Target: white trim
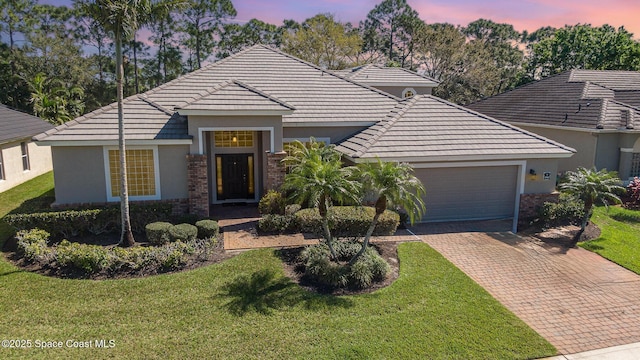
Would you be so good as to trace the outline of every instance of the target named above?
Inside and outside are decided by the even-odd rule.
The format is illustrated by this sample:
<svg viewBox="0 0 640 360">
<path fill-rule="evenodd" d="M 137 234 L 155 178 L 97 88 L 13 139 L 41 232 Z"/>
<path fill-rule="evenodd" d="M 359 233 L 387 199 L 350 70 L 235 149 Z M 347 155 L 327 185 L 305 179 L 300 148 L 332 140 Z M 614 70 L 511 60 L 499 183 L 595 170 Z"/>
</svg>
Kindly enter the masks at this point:
<svg viewBox="0 0 640 360">
<path fill-rule="evenodd" d="M 183 116 L 269 116 L 288 115 L 292 114 L 295 110 L 226 110 L 202 110 L 176 109 L 177 113 Z"/>
<path fill-rule="evenodd" d="M 378 122 L 365 121 L 361 122 L 355 121 L 330 121 L 308 122 L 287 122 L 286 119 L 283 119 L 283 128 L 290 127 L 369 127 L 378 123 Z"/>
<path fill-rule="evenodd" d="M 383 161 L 406 162 L 412 163 L 431 162 L 440 162 L 445 163 L 454 162 L 477 161 L 505 161 L 512 160 L 535 159 L 544 159 L 569 158 L 575 154 L 567 151 L 567 153 L 553 153 L 531 154 L 515 154 L 511 155 L 507 154 L 501 155 L 475 155 L 453 156 L 450 155 L 414 157 L 365 157 L 367 158 L 358 157 L 354 158 L 345 154 L 345 157 L 357 163 L 373 161 L 377 161 L 378 158 Z"/>
<path fill-rule="evenodd" d="M 408 96 L 407 98 L 406 93 L 410 91 L 414 94 L 410 97 L 413 97 L 417 95 L 419 95 L 418 94 L 414 88 L 410 87 L 406 87 L 402 92 L 401 97 L 402 99 L 411 98 L 409 97 Z"/>
<path fill-rule="evenodd" d="M 126 150 L 144 149 L 149 150 L 153 150 L 154 162 L 154 178 L 156 190 L 156 194 L 148 196 L 129 196 L 130 200 L 134 201 L 153 200 L 161 200 L 160 174 L 159 165 L 158 146 L 143 146 L 127 145 Z M 118 146 L 103 146 L 103 159 L 105 172 L 106 190 L 107 202 L 113 202 L 120 201 L 120 196 L 114 197 L 113 198 L 111 188 L 111 177 L 109 163 L 109 150 L 118 150 Z"/>
<path fill-rule="evenodd" d="M 96 140 L 82 141 L 66 140 L 62 141 L 50 140 L 41 140 L 35 141 L 36 145 L 43 146 L 118 146 L 118 139 L 112 140 Z M 145 146 L 168 145 L 191 145 L 194 141 L 191 139 L 161 139 L 155 140 L 151 139 L 147 140 L 126 140 L 126 145 L 137 146 Z"/>
<path fill-rule="evenodd" d="M 275 152 L 275 146 L 274 142 L 275 134 L 275 127 L 242 127 L 198 127 L 198 150 L 200 155 L 204 155 L 204 149 L 203 136 L 204 132 L 227 131 L 270 131 L 270 152 L 273 153 Z"/>
<path fill-rule="evenodd" d="M 308 137 L 301 137 L 287 138 L 283 138 L 283 144 L 286 143 L 291 143 L 296 141 L 297 140 L 303 142 L 309 142 L 312 136 Z M 325 145 L 330 145 L 331 141 L 330 137 L 313 137 L 316 141 L 325 143 Z"/>
<path fill-rule="evenodd" d="M 633 153 L 634 151 L 634 149 L 632 148 L 620 148 L 620 152 L 627 153 Z"/>
</svg>

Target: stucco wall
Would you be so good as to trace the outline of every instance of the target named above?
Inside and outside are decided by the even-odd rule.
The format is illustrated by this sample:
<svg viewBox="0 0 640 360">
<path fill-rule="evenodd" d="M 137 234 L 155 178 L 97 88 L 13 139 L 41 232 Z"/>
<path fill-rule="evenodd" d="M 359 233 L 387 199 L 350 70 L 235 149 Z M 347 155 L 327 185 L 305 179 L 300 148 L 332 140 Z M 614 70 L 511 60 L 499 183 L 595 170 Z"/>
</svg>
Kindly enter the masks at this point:
<svg viewBox="0 0 640 360">
<path fill-rule="evenodd" d="M 190 115 L 188 122 L 188 128 L 189 134 L 193 136 L 193 142 L 190 148 L 190 153 L 195 154 L 200 153 L 199 133 L 198 128 L 231 128 L 239 130 L 243 130 L 243 128 L 252 128 L 255 130 L 258 128 L 273 127 L 274 131 L 274 152 L 282 151 L 282 139 L 283 135 L 282 124 L 282 116 L 196 116 Z M 262 130 L 268 133 L 270 131 Z"/>
<path fill-rule="evenodd" d="M 25 171 L 23 167 L 21 145 L 21 141 L 12 142 L 0 145 L 5 175 L 5 179 L 0 180 L 0 193 L 47 172 L 52 170 L 52 160 L 50 146 L 39 146 L 25 138 L 27 145 L 29 155 L 30 169 Z"/>
<path fill-rule="evenodd" d="M 525 170 L 525 183 L 524 194 L 552 193 L 555 189 L 556 183 L 556 178 L 558 171 L 558 159 L 534 159 L 532 160 L 527 160 L 527 166 Z M 550 176 L 548 180 L 544 179 L 544 172 L 548 172 Z M 536 176 L 530 174 L 531 169 L 535 170 Z"/>
<path fill-rule="evenodd" d="M 402 98 L 402 94 L 405 89 L 410 88 L 414 89 L 419 95 L 427 95 L 431 94 L 432 88 L 430 87 L 403 86 L 371 86 L 373 87 L 397 97 Z"/>
<path fill-rule="evenodd" d="M 558 160 L 558 171 L 565 172 L 563 171 L 574 170 L 578 167 L 592 168 L 595 164 L 596 158 L 597 137 L 589 132 L 564 130 L 560 129 L 554 129 L 535 127 L 531 127 L 518 124 L 517 126 L 523 129 L 543 136 L 555 141 L 573 148 L 577 151 L 572 157 Z"/>
<path fill-rule="evenodd" d="M 159 166 L 160 175 L 161 195 L 161 199 L 181 199 L 188 198 L 187 160 L 186 156 L 189 152 L 189 145 L 164 145 L 158 146 Z"/>
<path fill-rule="evenodd" d="M 333 127 L 285 127 L 283 130 L 283 138 L 306 138 L 312 136 L 317 138 L 326 137 L 330 138 L 332 144 L 345 139 L 358 132 L 366 128 L 365 126 L 359 127 L 350 126 L 348 127 L 335 126 Z"/>
<path fill-rule="evenodd" d="M 619 134 L 615 133 L 609 134 L 599 134 L 596 152 L 595 165 L 597 169 L 606 169 L 610 171 L 619 171 L 620 151 Z"/>
<path fill-rule="evenodd" d="M 53 146 L 52 151 L 54 170 L 54 178 L 56 201 L 57 204 L 92 203 L 102 203 L 106 202 L 106 191 L 103 146 L 71 147 L 67 147 Z"/>
</svg>

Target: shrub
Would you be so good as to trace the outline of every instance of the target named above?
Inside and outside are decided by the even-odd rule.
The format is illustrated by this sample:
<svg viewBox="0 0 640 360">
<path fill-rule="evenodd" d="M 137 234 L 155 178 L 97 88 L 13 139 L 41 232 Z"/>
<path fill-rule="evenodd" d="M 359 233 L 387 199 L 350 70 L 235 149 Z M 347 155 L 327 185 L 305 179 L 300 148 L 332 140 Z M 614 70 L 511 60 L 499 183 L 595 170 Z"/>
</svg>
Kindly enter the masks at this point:
<svg viewBox="0 0 640 360">
<path fill-rule="evenodd" d="M 295 216 L 290 215 L 265 214 L 258 222 L 258 231 L 266 233 L 289 233 L 298 231 L 297 221 Z"/>
<path fill-rule="evenodd" d="M 371 207 L 341 206 L 333 206 L 329 213 L 329 226 L 335 236 L 364 236 L 375 214 L 375 209 Z M 321 223 L 321 218 L 317 209 L 304 209 L 294 213 L 301 231 L 318 234 L 322 234 Z M 373 234 L 376 235 L 392 235 L 396 230 L 399 224 L 399 215 L 391 210 L 386 210 L 380 217 Z"/>
<path fill-rule="evenodd" d="M 561 192 L 558 203 L 552 202 L 545 202 L 541 208 L 539 213 L 539 217 L 542 222 L 542 225 L 546 228 L 567 225 L 579 225 L 581 222 L 584 215 L 584 202 L 570 195 Z"/>
<path fill-rule="evenodd" d="M 18 230 L 27 230 L 37 228 L 42 229 L 50 233 L 52 237 L 60 239 L 82 235 L 94 234 L 95 235 L 116 230 L 116 213 L 115 209 L 94 209 L 92 210 L 71 210 L 55 212 L 49 212 L 26 214 L 13 214 L 5 216 L 5 221 L 14 227 Z"/>
<path fill-rule="evenodd" d="M 53 257 L 51 250 L 47 245 L 50 235 L 48 232 L 38 229 L 33 229 L 31 230 L 21 230 L 16 234 L 18 253 L 24 257 L 27 261 L 34 262 L 47 263 L 51 261 Z"/>
<path fill-rule="evenodd" d="M 273 190 L 269 190 L 259 201 L 258 210 L 261 215 L 270 214 L 274 214 L 283 215 L 285 212 L 285 199 L 281 193 L 277 191 Z"/>
<path fill-rule="evenodd" d="M 636 208 L 640 206 L 640 178 L 636 177 L 627 185 L 627 191 L 626 198 L 629 200 L 625 203 L 625 207 L 630 208 Z"/>
<path fill-rule="evenodd" d="M 300 210 L 301 210 L 301 205 L 297 204 L 290 204 L 285 207 L 285 215 L 293 215 Z"/>
<path fill-rule="evenodd" d="M 146 225 L 152 222 L 168 222 L 172 220 L 172 215 L 173 205 L 169 203 L 154 203 L 138 204 L 132 203 L 130 207 L 130 219 L 132 231 L 136 233 L 144 233 Z M 116 217 L 117 221 L 117 230 L 120 231 L 119 227 L 121 223 L 119 207 L 114 207 L 117 211 Z"/>
<path fill-rule="evenodd" d="M 97 245 L 91 245 L 76 243 L 72 243 L 64 239 L 56 248 L 56 260 L 62 267 L 75 268 L 90 274 L 96 273 L 105 268 L 109 267 L 111 257 L 107 248 Z"/>
<path fill-rule="evenodd" d="M 219 234 L 219 226 L 217 222 L 213 220 L 205 219 L 206 220 L 201 220 L 195 223 L 195 225 L 197 228 L 197 236 L 199 239 L 216 238 Z"/>
<path fill-rule="evenodd" d="M 196 239 L 198 234 L 198 228 L 193 225 L 184 223 L 182 224 L 174 225 L 169 228 L 169 234 L 172 242 L 180 241 L 185 242 L 192 241 Z"/>
<path fill-rule="evenodd" d="M 153 222 L 145 226 L 145 231 L 148 242 L 154 245 L 161 245 L 167 243 L 171 241 L 170 229 L 173 225 L 167 222 Z"/>
<path fill-rule="evenodd" d="M 342 288 L 347 287 L 360 289 L 370 287 L 373 283 L 381 281 L 385 279 L 390 269 L 389 265 L 380 256 L 374 248 L 368 247 L 363 255 L 351 266 L 342 263 L 348 261 L 360 250 L 361 244 L 357 241 L 352 240 L 348 241 L 340 241 L 333 243 L 339 262 L 337 263 L 329 260 L 330 256 L 328 246 L 324 243 L 317 245 L 307 247 L 301 254 L 301 258 L 305 266 L 305 276 L 316 283 L 333 288 Z"/>
</svg>

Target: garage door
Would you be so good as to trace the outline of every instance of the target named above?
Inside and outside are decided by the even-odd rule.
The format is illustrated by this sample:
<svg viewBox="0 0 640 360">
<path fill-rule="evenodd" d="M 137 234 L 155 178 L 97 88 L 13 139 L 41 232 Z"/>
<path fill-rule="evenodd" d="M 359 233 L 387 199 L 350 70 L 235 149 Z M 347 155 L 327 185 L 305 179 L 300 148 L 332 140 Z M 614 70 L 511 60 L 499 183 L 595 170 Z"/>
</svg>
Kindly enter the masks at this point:
<svg viewBox="0 0 640 360">
<path fill-rule="evenodd" d="M 425 186 L 427 211 L 422 221 L 438 221 L 512 218 L 514 214 L 516 193 L 517 189 L 518 166 L 498 166 L 492 167 L 438 168 L 416 169 L 415 172 Z"/>
</svg>

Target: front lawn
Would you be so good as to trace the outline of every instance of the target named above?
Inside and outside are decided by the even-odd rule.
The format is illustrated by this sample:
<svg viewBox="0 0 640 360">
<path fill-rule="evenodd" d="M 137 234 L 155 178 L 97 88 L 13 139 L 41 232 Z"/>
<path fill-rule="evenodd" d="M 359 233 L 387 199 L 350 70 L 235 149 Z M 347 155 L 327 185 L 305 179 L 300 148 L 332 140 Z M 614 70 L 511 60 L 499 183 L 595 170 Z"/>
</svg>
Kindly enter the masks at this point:
<svg viewBox="0 0 640 360">
<path fill-rule="evenodd" d="M 424 243 L 404 243 L 399 246 L 400 276 L 390 287 L 365 295 L 338 297 L 311 293 L 296 285 L 284 275 L 282 262 L 275 251 L 266 249 L 246 252 L 224 262 L 190 271 L 138 279 L 101 281 L 56 279 L 20 270 L 4 259 L 0 259 L 0 333 L 3 339 L 31 340 L 31 349 L 0 349 L 0 358 L 54 359 L 59 358 L 130 358 L 134 359 L 199 358 L 386 358 L 526 359 L 548 356 L 556 353 L 552 346 L 506 309 L 478 285 Z M 35 349 L 36 341 L 63 341 L 63 349 Z M 112 349 L 95 348 L 95 340 L 114 340 Z M 84 342 L 90 342 L 92 348 L 68 348 Z M 5 194 L 0 194 L 0 204 L 6 204 Z"/>
<path fill-rule="evenodd" d="M 640 275 L 640 211 L 634 210 L 629 210 L 617 207 L 610 207 L 608 211 L 605 207 L 594 208 L 594 214 L 592 220 L 601 230 L 601 235 L 599 238 L 586 242 L 580 244 L 580 246 L 588 250 L 595 252 L 608 259 Z"/>
</svg>

